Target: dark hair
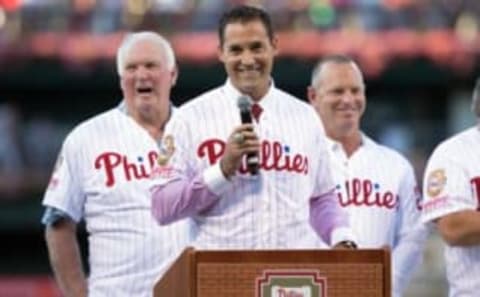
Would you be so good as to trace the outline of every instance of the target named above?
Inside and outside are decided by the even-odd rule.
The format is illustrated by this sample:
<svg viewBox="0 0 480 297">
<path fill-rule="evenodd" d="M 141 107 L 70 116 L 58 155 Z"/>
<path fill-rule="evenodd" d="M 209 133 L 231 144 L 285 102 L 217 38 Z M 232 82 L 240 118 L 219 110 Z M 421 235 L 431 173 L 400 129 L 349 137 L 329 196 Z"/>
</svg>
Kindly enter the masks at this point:
<svg viewBox="0 0 480 297">
<path fill-rule="evenodd" d="M 237 6 L 224 13 L 220 19 L 219 24 L 218 31 L 218 35 L 220 42 L 220 46 L 223 46 L 224 42 L 224 37 L 225 29 L 228 24 L 237 23 L 245 23 L 258 20 L 262 22 L 267 32 L 270 41 L 272 41 L 274 33 L 272 22 L 270 16 L 262 9 L 254 6 L 240 5 L 242 6 Z"/>
</svg>

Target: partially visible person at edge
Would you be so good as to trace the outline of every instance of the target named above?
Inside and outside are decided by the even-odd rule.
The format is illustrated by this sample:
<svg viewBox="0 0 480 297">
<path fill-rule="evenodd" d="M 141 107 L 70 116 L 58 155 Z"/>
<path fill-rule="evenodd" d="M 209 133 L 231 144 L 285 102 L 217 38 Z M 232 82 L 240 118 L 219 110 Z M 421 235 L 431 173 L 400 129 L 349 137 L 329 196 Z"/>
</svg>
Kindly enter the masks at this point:
<svg viewBox="0 0 480 297">
<path fill-rule="evenodd" d="M 177 70 L 173 51 L 167 40 L 153 32 L 132 33 L 124 39 L 117 52 L 117 69 L 124 98 L 119 105 L 80 124 L 68 135 L 64 143 L 43 201 L 46 210 L 42 221 L 46 227 L 46 239 L 51 264 L 61 291 L 66 296 L 152 296 L 154 283 L 190 239 L 190 226 L 187 220 L 170 226 L 159 226 L 151 215 L 150 174 L 162 152 L 158 151 L 158 143 L 162 137 L 165 124 L 171 115 L 170 91 L 177 79 Z M 76 234 L 76 226 L 81 220 L 85 220 L 88 235 L 89 269 L 90 273 L 87 280 L 82 264 Z"/>
<path fill-rule="evenodd" d="M 308 98 L 323 122 L 327 138 L 327 145 L 332 158 L 336 196 L 340 204 L 349 214 L 353 230 L 358 237 L 358 247 L 363 248 L 375 248 L 390 247 L 392 251 L 392 268 L 393 296 L 400 297 L 409 280 L 416 265 L 420 262 L 427 233 L 420 221 L 420 206 L 421 198 L 412 166 L 405 158 L 395 151 L 377 143 L 361 131 L 360 122 L 366 107 L 365 85 L 362 73 L 358 66 L 351 58 L 341 55 L 333 55 L 325 58 L 317 64 L 312 74 L 311 85 L 308 89 Z"/>
<path fill-rule="evenodd" d="M 224 85 L 203 94 L 182 106 L 167 126 L 165 134 L 172 137 L 174 150 L 170 160 L 157 174 L 158 185 L 153 188 L 153 213 L 159 223 L 164 225 L 186 217 L 193 217 L 198 232 L 195 244 L 200 249 L 288 249 L 313 247 L 312 227 L 329 245 L 341 247 L 353 247 L 354 239 L 348 223 L 348 218 L 339 206 L 335 196 L 325 138 L 320 121 L 309 105 L 277 88 L 271 77 L 274 56 L 277 52 L 277 40 L 274 36 L 270 18 L 262 9 L 246 6 L 237 6 L 223 15 L 218 29 L 219 39 L 219 57 L 225 67 L 228 77 Z M 242 125 L 236 100 L 247 95 L 252 106 L 253 123 Z M 253 175 L 248 172 L 246 161 L 247 153 L 259 157 L 259 172 Z"/>
<path fill-rule="evenodd" d="M 480 78 L 478 78 L 475 85 L 472 98 L 472 109 L 477 119 L 477 124 L 462 131 L 439 144 L 429 159 L 425 173 L 424 186 L 425 199 L 422 214 L 422 220 L 430 225 L 435 226 L 446 244 L 445 253 L 446 270 L 449 287 L 448 297 L 475 297 L 480 295 L 480 144 Z"/>
</svg>

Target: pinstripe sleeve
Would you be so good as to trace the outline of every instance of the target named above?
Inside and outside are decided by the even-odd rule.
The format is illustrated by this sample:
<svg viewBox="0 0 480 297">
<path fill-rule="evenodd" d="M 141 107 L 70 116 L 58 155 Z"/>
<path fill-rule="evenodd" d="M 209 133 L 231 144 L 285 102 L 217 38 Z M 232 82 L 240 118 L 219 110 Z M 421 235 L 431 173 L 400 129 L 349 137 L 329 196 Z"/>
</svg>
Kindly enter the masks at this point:
<svg viewBox="0 0 480 297">
<path fill-rule="evenodd" d="M 427 228 L 420 221 L 420 214 L 419 203 L 420 197 L 412 167 L 408 164 L 401 182 L 399 195 L 400 205 L 400 215 L 397 220 L 397 230 L 392 254 L 393 266 L 392 276 L 393 278 L 393 287 L 394 297 L 400 297 L 412 275 L 412 272 L 422 259 L 423 247 L 427 234 Z"/>
<path fill-rule="evenodd" d="M 335 198 L 333 188 L 332 191 L 320 196 L 310 198 L 310 223 L 319 236 L 327 243 L 333 246 L 337 243 L 346 240 L 356 241 L 349 227 L 348 218 L 347 214 L 343 211 Z"/>
<path fill-rule="evenodd" d="M 317 150 L 320 150 L 319 161 L 317 165 L 316 186 L 313 195 L 310 199 L 310 223 L 319 236 L 327 243 L 332 246 L 343 240 L 356 241 L 352 231 L 349 227 L 349 222 L 348 215 L 340 206 L 334 194 L 334 185 L 332 173 L 330 156 L 327 150 L 327 144 L 322 129 L 317 134 Z"/>
<path fill-rule="evenodd" d="M 151 191 L 152 197 L 152 214 L 160 224 L 168 224 L 177 220 L 194 215 L 208 208 L 219 199 L 221 195 L 229 185 L 231 183 L 224 177 L 218 164 L 212 166 L 203 171 L 199 171 L 195 169 L 193 152 L 195 151 L 190 143 L 191 139 L 190 131 L 177 111 L 177 115 L 169 123 L 166 128 L 165 135 L 172 135 L 175 143 L 175 151 L 171 157 L 170 162 L 158 169 L 154 181 Z"/>
<path fill-rule="evenodd" d="M 76 136 L 70 134 L 66 139 L 59 154 L 55 167 L 43 200 L 43 205 L 56 208 L 68 214 L 76 222 L 80 221 L 83 216 L 85 196 L 82 189 L 81 164 L 85 162 L 80 160 L 82 154 L 78 153 L 78 150 L 83 146 L 74 142 Z"/>
</svg>

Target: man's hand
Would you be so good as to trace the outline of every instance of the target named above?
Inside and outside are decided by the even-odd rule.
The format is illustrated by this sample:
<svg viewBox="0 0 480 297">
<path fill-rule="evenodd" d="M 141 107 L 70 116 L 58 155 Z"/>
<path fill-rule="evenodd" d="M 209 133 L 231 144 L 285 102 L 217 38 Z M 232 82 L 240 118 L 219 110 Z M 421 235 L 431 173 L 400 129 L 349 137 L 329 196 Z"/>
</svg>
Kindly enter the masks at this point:
<svg viewBox="0 0 480 297">
<path fill-rule="evenodd" d="M 343 241 L 339 242 L 333 246 L 333 249 L 340 250 L 352 250 L 357 249 L 357 245 L 355 242 L 346 240 L 348 241 Z"/>
<path fill-rule="evenodd" d="M 228 179 L 234 175 L 241 165 L 244 156 L 250 153 L 259 153 L 260 147 L 260 142 L 254 130 L 253 124 L 243 124 L 243 125 L 236 127 L 229 137 L 226 144 L 225 152 L 220 162 L 220 167 L 225 177 Z"/>
</svg>

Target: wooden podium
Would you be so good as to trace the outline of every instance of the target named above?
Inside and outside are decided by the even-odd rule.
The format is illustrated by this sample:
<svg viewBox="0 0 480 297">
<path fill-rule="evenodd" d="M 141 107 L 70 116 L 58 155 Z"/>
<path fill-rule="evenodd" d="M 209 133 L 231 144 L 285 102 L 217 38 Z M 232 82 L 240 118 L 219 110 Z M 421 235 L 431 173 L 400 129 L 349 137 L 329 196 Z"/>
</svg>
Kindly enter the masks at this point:
<svg viewBox="0 0 480 297">
<path fill-rule="evenodd" d="M 186 248 L 154 288 L 154 297 L 297 297 L 391 297 L 391 276 L 390 253 L 388 249 L 378 250 L 279 250 L 257 251 L 205 251 Z"/>
</svg>

